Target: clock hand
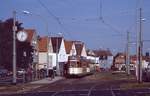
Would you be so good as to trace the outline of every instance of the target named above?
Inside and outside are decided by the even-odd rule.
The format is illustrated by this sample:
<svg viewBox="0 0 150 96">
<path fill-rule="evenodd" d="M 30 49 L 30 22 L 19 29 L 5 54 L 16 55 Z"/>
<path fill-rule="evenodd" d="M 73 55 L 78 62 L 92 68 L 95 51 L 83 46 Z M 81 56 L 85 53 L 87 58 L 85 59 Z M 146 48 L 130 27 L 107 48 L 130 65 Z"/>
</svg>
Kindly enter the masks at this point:
<svg viewBox="0 0 150 96">
<path fill-rule="evenodd" d="M 23 38 L 23 32 L 21 35 L 21 38 Z"/>
</svg>

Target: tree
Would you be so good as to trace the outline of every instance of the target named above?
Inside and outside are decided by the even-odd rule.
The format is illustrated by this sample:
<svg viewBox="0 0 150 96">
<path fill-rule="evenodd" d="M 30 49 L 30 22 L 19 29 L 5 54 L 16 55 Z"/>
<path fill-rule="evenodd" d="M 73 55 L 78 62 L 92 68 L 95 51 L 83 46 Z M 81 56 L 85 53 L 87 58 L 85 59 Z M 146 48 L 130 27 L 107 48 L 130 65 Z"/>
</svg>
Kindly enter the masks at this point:
<svg viewBox="0 0 150 96">
<path fill-rule="evenodd" d="M 27 69 L 30 65 L 30 63 L 31 65 L 33 61 L 32 54 L 33 56 L 32 52 L 33 54 L 33 48 L 30 44 L 30 42 L 19 42 L 18 40 L 17 45 L 17 65 L 20 69 L 21 68 Z"/>
<path fill-rule="evenodd" d="M 0 25 L 0 66 L 2 66 L 10 70 L 12 70 L 12 67 L 13 63 L 12 65 L 13 51 L 13 29 L 12 31 L 13 23 L 13 19 L 11 18 L 3 22 L 1 20 Z M 16 38 L 16 45 L 17 57 L 16 55 L 17 59 L 17 67 L 25 68 L 29 67 L 27 66 L 32 62 L 31 58 L 32 56 L 31 52 L 32 54 L 33 49 L 31 45 L 30 46 L 30 42 L 19 42 Z M 16 33 L 21 30 L 23 30 L 23 27 L 21 27 L 22 23 L 20 23 L 17 21 L 15 22 L 17 29 Z"/>
<path fill-rule="evenodd" d="M 13 57 L 12 52 L 12 50 L 13 46 L 12 48 L 13 42 L 13 32 L 12 28 L 13 24 L 13 19 L 11 18 L 9 19 L 8 19 L 5 21 L 0 23 L 1 27 L 0 25 L 0 59 L 1 63 L 0 66 L 3 66 L 8 69 L 12 69 L 12 55 Z M 19 30 L 23 29 L 21 26 L 22 23 L 20 23 L 17 21 L 16 20 L 16 25 L 18 30 L 16 31 L 20 31 Z"/>
</svg>

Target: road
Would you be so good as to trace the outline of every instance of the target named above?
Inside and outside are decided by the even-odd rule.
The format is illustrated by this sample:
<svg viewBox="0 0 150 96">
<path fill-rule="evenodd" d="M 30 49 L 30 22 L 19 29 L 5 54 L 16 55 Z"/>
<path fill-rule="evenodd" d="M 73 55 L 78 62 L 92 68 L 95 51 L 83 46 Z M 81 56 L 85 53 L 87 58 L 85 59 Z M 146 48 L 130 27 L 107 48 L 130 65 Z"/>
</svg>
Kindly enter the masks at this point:
<svg viewBox="0 0 150 96">
<path fill-rule="evenodd" d="M 121 88 L 121 85 L 124 84 L 135 82 L 134 80 L 121 77 L 122 76 L 118 77 L 121 79 L 113 79 L 106 76 L 98 75 L 90 75 L 92 76 L 88 76 L 81 78 L 64 79 L 48 85 L 45 85 L 39 88 L 22 93 L 6 95 L 3 94 L 1 95 L 0 96 L 150 96 L 150 89 L 148 88 L 139 88 L 135 89 L 127 88 L 125 89 Z M 114 77 L 115 78 L 118 76 Z M 99 74 L 101 74 L 100 72 Z M 103 75 L 105 75 L 104 73 Z"/>
</svg>

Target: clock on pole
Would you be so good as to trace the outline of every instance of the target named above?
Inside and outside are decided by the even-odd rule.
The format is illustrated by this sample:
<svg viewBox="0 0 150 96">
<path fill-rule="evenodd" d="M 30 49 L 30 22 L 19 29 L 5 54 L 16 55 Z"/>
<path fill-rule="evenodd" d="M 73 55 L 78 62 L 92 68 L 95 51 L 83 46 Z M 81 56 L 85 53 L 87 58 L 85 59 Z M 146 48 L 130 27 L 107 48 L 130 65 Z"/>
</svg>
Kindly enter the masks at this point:
<svg viewBox="0 0 150 96">
<path fill-rule="evenodd" d="M 19 31 L 17 34 L 17 39 L 21 42 L 23 42 L 27 40 L 27 36 L 28 37 L 26 32 L 24 31 Z"/>
</svg>

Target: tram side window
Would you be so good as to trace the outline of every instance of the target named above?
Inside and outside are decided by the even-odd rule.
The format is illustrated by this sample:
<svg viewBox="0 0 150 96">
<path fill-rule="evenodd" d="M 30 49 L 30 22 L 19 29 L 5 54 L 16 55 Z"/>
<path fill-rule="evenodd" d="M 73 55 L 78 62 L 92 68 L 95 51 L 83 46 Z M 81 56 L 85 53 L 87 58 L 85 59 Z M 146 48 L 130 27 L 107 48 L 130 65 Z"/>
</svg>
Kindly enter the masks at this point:
<svg viewBox="0 0 150 96">
<path fill-rule="evenodd" d="M 77 62 L 77 67 L 81 67 L 81 63 L 79 62 Z"/>
</svg>

